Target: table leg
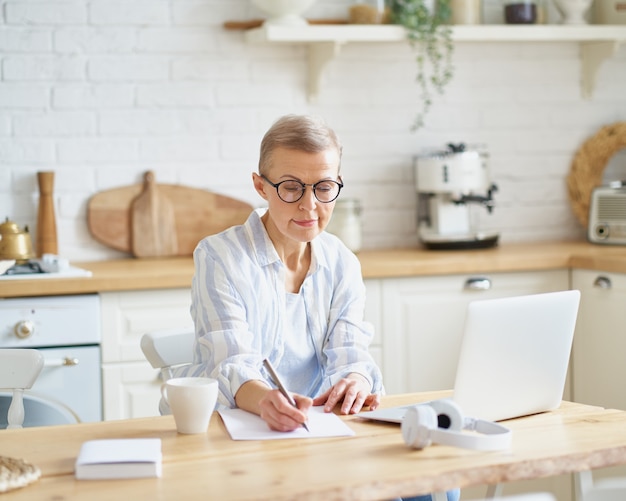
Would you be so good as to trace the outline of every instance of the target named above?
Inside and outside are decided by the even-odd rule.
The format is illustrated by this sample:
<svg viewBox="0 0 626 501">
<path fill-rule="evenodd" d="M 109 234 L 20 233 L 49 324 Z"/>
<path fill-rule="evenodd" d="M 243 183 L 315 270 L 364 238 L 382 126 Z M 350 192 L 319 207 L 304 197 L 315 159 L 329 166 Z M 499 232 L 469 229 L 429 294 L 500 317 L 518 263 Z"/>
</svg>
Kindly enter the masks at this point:
<svg viewBox="0 0 626 501">
<path fill-rule="evenodd" d="M 593 485 L 593 476 L 591 470 L 587 470 L 574 473 L 574 500 L 579 501 L 583 499 L 583 493 L 590 489 Z"/>
<path fill-rule="evenodd" d="M 485 498 L 485 500 L 490 500 L 495 499 L 501 496 L 502 494 L 502 485 L 500 484 L 492 484 L 494 485 L 489 485 L 487 486 L 487 490 Z"/>
</svg>

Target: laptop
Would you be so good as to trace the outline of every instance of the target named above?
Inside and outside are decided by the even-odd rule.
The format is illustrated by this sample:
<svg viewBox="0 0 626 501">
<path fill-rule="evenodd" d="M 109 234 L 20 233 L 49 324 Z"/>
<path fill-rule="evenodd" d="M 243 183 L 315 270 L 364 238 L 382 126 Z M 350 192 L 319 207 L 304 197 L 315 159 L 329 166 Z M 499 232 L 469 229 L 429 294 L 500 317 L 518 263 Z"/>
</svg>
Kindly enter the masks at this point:
<svg viewBox="0 0 626 501">
<path fill-rule="evenodd" d="M 552 410 L 559 406 L 563 396 L 581 292 L 574 290 L 564 291 L 486 300 L 472 301 L 468 305 L 452 399 L 459 405 L 466 416 L 492 421 L 499 421 Z M 368 419 L 400 423 L 408 405 L 360 413 L 359 416 Z"/>
</svg>

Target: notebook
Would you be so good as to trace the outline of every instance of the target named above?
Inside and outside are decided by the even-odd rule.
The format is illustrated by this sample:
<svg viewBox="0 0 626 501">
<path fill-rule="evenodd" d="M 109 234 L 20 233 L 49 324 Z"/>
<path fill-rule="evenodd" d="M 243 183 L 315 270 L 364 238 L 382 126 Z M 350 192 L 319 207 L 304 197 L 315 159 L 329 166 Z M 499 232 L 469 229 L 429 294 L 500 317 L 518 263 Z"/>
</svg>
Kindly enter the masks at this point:
<svg viewBox="0 0 626 501">
<path fill-rule="evenodd" d="M 492 421 L 498 421 L 556 409 L 562 401 L 581 292 L 574 290 L 564 291 L 487 300 L 471 301 L 468 306 L 452 398 L 461 408 L 465 415 Z M 400 423 L 408 405 L 359 413 L 363 418 Z"/>
<path fill-rule="evenodd" d="M 160 477 L 162 468 L 161 438 L 131 438 L 129 439 L 97 439 L 86 441 L 82 445 L 75 463 L 75 475 L 77 479 L 102 479 Z"/>
</svg>

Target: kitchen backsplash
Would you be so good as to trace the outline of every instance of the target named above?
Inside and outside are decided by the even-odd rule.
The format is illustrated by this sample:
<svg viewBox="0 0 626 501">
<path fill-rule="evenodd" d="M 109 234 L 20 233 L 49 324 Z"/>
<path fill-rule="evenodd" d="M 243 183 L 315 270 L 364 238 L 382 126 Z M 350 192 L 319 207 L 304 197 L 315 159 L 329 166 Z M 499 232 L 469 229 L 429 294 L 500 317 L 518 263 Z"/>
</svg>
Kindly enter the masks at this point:
<svg viewBox="0 0 626 501">
<path fill-rule="evenodd" d="M 98 191 L 140 182 L 144 171 L 153 170 L 159 183 L 177 183 L 207 189 L 259 205 L 261 201 L 252 189 L 251 172 L 257 168 L 259 142 L 266 129 L 280 114 L 309 113 L 325 116 L 345 144 L 342 169 L 346 187 L 343 196 L 358 198 L 363 208 L 363 249 L 418 246 L 412 157 L 428 148 L 442 148 L 448 141 L 487 145 L 493 179 L 498 186 L 493 214 L 479 212 L 481 226 L 500 231 L 502 242 L 578 239 L 585 235 L 568 202 L 565 180 L 576 149 L 602 126 L 626 119 L 626 50 L 623 46 L 600 69 L 591 101 L 581 98 L 579 46 L 578 42 L 528 43 L 457 42 L 454 55 L 455 75 L 443 96 L 436 96 L 424 128 L 414 133 L 409 128 L 419 108 L 414 55 L 407 42 L 346 43 L 324 74 L 318 102 L 307 102 L 307 46 L 295 44 L 254 45 L 246 42 L 242 31 L 224 30 L 223 21 L 252 19 L 262 16 L 247 0 L 78 0 L 72 1 L 0 0 L 0 214 L 36 231 L 37 193 L 36 171 L 55 171 L 55 204 L 60 255 L 73 260 L 91 260 L 121 256 L 92 239 L 86 225 L 87 200 Z M 350 1 L 319 0 L 305 15 L 311 18 L 346 18 Z"/>
</svg>

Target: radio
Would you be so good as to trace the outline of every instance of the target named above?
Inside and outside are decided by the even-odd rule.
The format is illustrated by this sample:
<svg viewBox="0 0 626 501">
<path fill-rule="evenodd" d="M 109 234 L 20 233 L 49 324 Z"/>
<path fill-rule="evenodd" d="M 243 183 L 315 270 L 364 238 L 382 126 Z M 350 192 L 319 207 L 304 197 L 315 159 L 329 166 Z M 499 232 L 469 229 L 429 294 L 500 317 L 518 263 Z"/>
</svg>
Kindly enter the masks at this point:
<svg viewBox="0 0 626 501">
<path fill-rule="evenodd" d="M 588 238 L 590 242 L 601 244 L 626 245 L 626 181 L 611 182 L 608 186 L 598 187 L 594 189 L 591 196 L 588 229 Z"/>
</svg>

